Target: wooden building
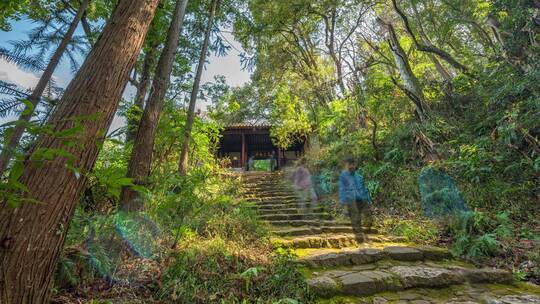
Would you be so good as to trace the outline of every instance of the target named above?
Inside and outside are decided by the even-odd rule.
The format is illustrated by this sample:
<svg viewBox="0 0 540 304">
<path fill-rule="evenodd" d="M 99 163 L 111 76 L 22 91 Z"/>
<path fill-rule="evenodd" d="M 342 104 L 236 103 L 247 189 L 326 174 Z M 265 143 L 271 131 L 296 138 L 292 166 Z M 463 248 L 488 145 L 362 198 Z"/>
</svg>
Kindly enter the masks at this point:
<svg viewBox="0 0 540 304">
<path fill-rule="evenodd" d="M 281 149 L 273 144 L 270 134 L 271 125 L 265 124 L 257 124 L 242 123 L 238 124 L 232 124 L 225 127 L 219 144 L 218 153 L 218 158 L 229 158 L 231 168 L 237 168 L 246 169 L 249 157 L 254 156 L 256 160 L 261 159 L 269 159 L 274 151 L 277 158 L 277 164 L 278 168 L 291 163 L 303 155 L 305 141 L 298 142 L 286 149 Z"/>
</svg>

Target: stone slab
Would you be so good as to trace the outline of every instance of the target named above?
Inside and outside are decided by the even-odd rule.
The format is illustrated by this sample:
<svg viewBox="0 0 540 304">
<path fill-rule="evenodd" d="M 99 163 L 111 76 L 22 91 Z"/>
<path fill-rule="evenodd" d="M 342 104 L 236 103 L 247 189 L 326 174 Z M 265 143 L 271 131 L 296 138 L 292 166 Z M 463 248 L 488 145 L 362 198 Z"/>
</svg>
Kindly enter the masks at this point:
<svg viewBox="0 0 540 304">
<path fill-rule="evenodd" d="M 383 252 L 391 258 L 396 260 L 405 261 L 418 261 L 423 259 L 423 252 L 415 248 L 402 246 L 390 246 L 384 248 Z"/>
<path fill-rule="evenodd" d="M 395 276 L 387 272 L 379 271 L 373 270 L 375 271 L 363 271 L 349 274 L 339 277 L 338 279 L 341 283 L 343 294 L 355 296 L 366 296 L 385 291 L 396 291 L 402 289 L 402 286 Z"/>
<path fill-rule="evenodd" d="M 423 266 L 396 266 L 389 269 L 389 271 L 399 277 L 404 287 L 409 288 L 426 287 L 430 288 L 437 287 L 444 287 L 456 284 L 462 283 L 463 279 L 458 272 L 453 271 L 442 268 L 429 267 Z"/>
</svg>

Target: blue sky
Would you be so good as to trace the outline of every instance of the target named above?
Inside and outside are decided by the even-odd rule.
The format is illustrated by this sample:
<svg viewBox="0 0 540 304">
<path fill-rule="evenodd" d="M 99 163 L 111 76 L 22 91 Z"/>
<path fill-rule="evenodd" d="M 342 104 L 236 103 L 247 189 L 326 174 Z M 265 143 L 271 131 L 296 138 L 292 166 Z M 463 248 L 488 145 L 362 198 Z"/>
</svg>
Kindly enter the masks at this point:
<svg viewBox="0 0 540 304">
<path fill-rule="evenodd" d="M 230 49 L 228 55 L 221 57 L 211 56 L 203 74 L 203 83 L 213 80 L 215 75 L 223 75 L 227 78 L 227 83 L 232 86 L 240 86 L 249 81 L 250 74 L 246 71 L 241 70 L 239 52 L 235 49 L 242 50 L 241 46 L 227 30 L 221 34 L 235 47 Z M 39 75 L 23 70 L 12 64 L 6 62 L 0 58 L 0 80 L 11 82 L 16 84 L 24 88 L 30 89 L 37 83 Z M 33 24 L 26 20 L 12 22 L 12 31 L 8 32 L 0 31 L 0 47 L 10 48 L 9 41 L 22 39 L 26 39 L 26 33 L 33 28 Z M 53 76 L 58 85 L 65 88 L 73 77 L 68 61 L 64 60 L 57 68 Z M 134 93 L 133 87 L 128 86 L 124 95 L 125 98 L 131 98 Z M 117 118 L 113 124 L 112 129 L 124 123 Z M 79 28 L 75 35 L 82 35 L 82 30 Z M 0 119 L 0 124 L 4 123 L 7 119 Z"/>
</svg>

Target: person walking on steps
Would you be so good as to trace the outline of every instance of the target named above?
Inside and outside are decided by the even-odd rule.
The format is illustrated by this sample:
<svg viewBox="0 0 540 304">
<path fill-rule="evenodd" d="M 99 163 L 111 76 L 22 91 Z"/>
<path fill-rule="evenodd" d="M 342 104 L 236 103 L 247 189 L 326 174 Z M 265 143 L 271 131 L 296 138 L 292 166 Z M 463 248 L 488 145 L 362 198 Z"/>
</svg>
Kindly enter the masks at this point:
<svg viewBox="0 0 540 304">
<path fill-rule="evenodd" d="M 317 195 L 312 184 L 312 177 L 309 171 L 306 167 L 306 158 L 301 158 L 298 163 L 297 167 L 293 174 L 292 178 L 294 185 L 295 190 L 299 193 L 300 197 L 300 207 L 307 215 L 313 209 L 317 201 Z"/>
<path fill-rule="evenodd" d="M 270 171 L 272 172 L 276 170 L 277 168 L 277 159 L 275 151 L 272 151 L 270 157 Z"/>
<path fill-rule="evenodd" d="M 351 220 L 353 230 L 359 242 L 364 241 L 362 226 L 370 227 L 372 224 L 372 209 L 371 211 L 372 199 L 365 185 L 363 177 L 356 172 L 357 168 L 357 164 L 355 160 L 348 156 L 344 161 L 344 169 L 339 177 L 339 199 L 342 206 L 347 208 L 348 214 Z"/>
<path fill-rule="evenodd" d="M 254 160 L 255 156 L 253 155 L 249 157 L 248 162 L 248 171 L 253 171 L 254 169 Z"/>
</svg>

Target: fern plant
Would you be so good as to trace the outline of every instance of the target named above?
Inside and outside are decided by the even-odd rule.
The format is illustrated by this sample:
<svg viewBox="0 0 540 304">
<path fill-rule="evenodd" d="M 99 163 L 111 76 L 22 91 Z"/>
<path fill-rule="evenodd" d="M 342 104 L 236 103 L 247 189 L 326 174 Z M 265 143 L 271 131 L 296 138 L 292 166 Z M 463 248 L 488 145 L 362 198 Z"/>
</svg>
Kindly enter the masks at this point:
<svg viewBox="0 0 540 304">
<path fill-rule="evenodd" d="M 493 256 L 499 253 L 502 249 L 501 240 L 510 238 L 513 234 L 513 227 L 507 213 L 501 213 L 493 217 L 485 213 L 476 211 L 469 211 L 458 214 L 453 220 L 450 225 L 450 229 L 454 237 L 454 243 L 451 249 L 452 253 L 457 256 L 463 256 L 472 259 L 478 259 Z"/>
</svg>

